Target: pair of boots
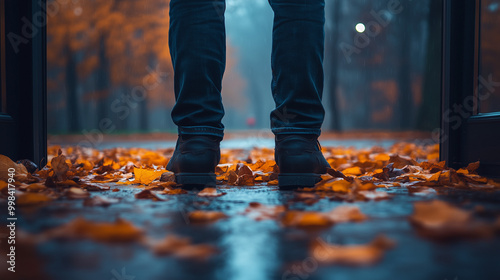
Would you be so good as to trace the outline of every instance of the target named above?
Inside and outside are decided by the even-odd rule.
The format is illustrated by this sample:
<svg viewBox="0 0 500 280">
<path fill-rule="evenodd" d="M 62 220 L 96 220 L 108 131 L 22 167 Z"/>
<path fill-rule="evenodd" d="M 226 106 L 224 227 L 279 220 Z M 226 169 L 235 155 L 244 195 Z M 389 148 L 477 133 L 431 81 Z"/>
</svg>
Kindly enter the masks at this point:
<svg viewBox="0 0 500 280">
<path fill-rule="evenodd" d="M 285 134 L 276 136 L 275 143 L 275 159 L 280 170 L 279 179 L 279 187 L 283 189 L 292 189 L 298 187 L 311 187 L 321 180 L 321 174 L 325 174 L 330 166 L 323 155 L 316 135 Z M 175 151 L 167 166 L 167 170 L 175 172 L 176 182 L 186 187 L 201 186 L 216 186 L 216 181 L 215 168 L 220 160 L 220 142 L 222 138 L 213 136 L 195 135 L 180 135 L 177 142 Z"/>
</svg>

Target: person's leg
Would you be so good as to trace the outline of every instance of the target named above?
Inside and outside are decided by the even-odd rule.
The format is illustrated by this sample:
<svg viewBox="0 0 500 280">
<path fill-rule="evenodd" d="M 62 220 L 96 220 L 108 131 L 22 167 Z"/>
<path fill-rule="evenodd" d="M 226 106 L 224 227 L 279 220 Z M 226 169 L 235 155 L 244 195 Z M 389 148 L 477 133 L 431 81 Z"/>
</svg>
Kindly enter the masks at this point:
<svg viewBox="0 0 500 280">
<path fill-rule="evenodd" d="M 174 122 L 177 126 L 181 135 L 213 135 L 222 137 L 224 127 L 221 122 L 224 112 L 221 96 L 222 79 L 225 68 L 226 48 L 226 40 L 224 18 L 225 0 L 170 0 L 170 13 L 169 46 L 174 72 L 174 86 L 176 102 L 171 114 Z"/>
<path fill-rule="evenodd" d="M 324 26 L 325 19 L 324 14 L 324 0 L 269 0 L 274 13 L 273 42 L 271 63 L 273 76 L 272 81 L 272 93 L 277 107 L 271 114 L 271 129 L 276 134 L 310 134 L 319 135 L 324 116 L 324 109 L 321 102 L 322 98 L 323 86 Z"/>
<path fill-rule="evenodd" d="M 269 0 L 275 15 L 273 31 L 272 66 L 273 77 L 272 82 L 272 93 L 277 107 L 271 114 L 271 127 L 276 137 L 275 157 L 280 170 L 279 181 L 280 187 L 285 188 L 300 186 L 311 186 L 320 180 L 320 174 L 325 173 L 330 166 L 323 156 L 317 139 L 321 132 L 321 128 L 324 118 L 324 109 L 321 102 L 322 98 L 323 84 L 324 24 L 324 0 Z"/>
<path fill-rule="evenodd" d="M 167 165 L 167 169 L 175 173 L 177 183 L 187 186 L 198 185 L 215 185 L 216 179 L 214 171 L 220 159 L 220 141 L 222 140 L 224 127 L 221 122 L 224 112 L 221 96 L 221 87 L 225 64 L 226 49 L 224 17 L 225 0 L 170 0 L 170 19 L 169 42 L 170 51 L 174 72 L 174 86 L 176 102 L 171 114 L 174 122 L 178 127 L 179 136 L 174 154 Z"/>
</svg>

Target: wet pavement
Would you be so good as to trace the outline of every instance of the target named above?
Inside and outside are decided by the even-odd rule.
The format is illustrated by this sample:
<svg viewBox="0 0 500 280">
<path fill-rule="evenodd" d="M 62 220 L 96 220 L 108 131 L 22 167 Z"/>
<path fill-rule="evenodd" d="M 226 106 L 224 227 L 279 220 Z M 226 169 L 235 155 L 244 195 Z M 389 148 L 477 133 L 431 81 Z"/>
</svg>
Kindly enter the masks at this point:
<svg viewBox="0 0 500 280">
<path fill-rule="evenodd" d="M 147 231 L 147 236 L 160 238 L 172 234 L 191 238 L 194 243 L 208 243 L 216 246 L 219 252 L 207 261 L 195 261 L 181 260 L 171 256 L 159 257 L 137 244 L 108 244 L 89 241 L 52 241 L 38 245 L 36 251 L 42 266 L 41 271 L 50 279 L 240 279 L 483 279 L 500 279 L 500 237 L 489 240 L 457 240 L 444 243 L 427 240 L 419 237 L 408 221 L 407 216 L 413 212 L 412 202 L 424 199 L 433 199 L 434 195 L 423 197 L 409 195 L 405 188 L 389 190 L 394 196 L 391 200 L 350 203 L 359 206 L 362 212 L 369 216 L 369 220 L 359 223 L 348 223 L 338 224 L 326 229 L 311 231 L 293 228 L 283 228 L 274 220 L 256 221 L 242 213 L 251 201 L 269 205 L 285 205 L 296 196 L 293 191 L 280 191 L 275 187 L 265 186 L 218 188 L 228 194 L 215 198 L 196 197 L 196 190 L 185 195 L 162 196 L 166 201 L 141 200 L 134 198 L 134 194 L 140 192 L 138 188 L 120 186 L 120 192 L 106 192 L 105 196 L 119 198 L 122 202 L 106 207 L 84 207 L 81 200 L 60 200 L 40 209 L 23 209 L 18 225 L 25 231 L 38 232 L 60 225 L 79 216 L 95 221 L 106 221 L 111 222 L 120 217 Z M 319 265 L 308 253 L 309 243 L 319 237 L 330 243 L 343 244 L 357 244 L 370 242 L 380 232 L 397 241 L 397 247 L 388 251 L 380 263 L 368 267 L 330 266 Z M 500 210 L 500 193 L 457 192 L 440 198 L 462 206 L 466 209 L 473 209 L 476 204 L 491 210 Z M 211 224 L 191 224 L 187 218 L 187 213 L 196 209 L 222 211 L 230 217 Z M 289 204 L 290 209 L 325 211 L 346 203 L 323 199 L 310 206 L 297 202 Z M 31 269 L 24 266 L 17 269 Z M 2 221 L 6 218 L 2 213 Z"/>
<path fill-rule="evenodd" d="M 387 189 L 393 196 L 388 200 L 347 203 L 324 198 L 311 205 L 295 201 L 296 192 L 279 190 L 273 186 L 251 186 L 247 187 L 217 186 L 218 190 L 228 194 L 220 197 L 199 197 L 196 190 L 182 195 L 159 195 L 164 201 L 135 199 L 134 195 L 142 190 L 136 187 L 120 185 L 118 192 L 106 191 L 91 194 L 115 198 L 121 202 L 105 207 L 85 207 L 82 200 L 62 198 L 42 207 L 32 208 L 23 208 L 18 211 L 18 227 L 27 232 L 36 233 L 61 225 L 82 216 L 89 220 L 113 222 L 118 218 L 128 220 L 145 231 L 148 237 L 161 238 L 171 234 L 190 238 L 194 244 L 207 243 L 217 247 L 218 252 L 206 261 L 185 260 L 170 256 L 159 256 L 137 243 L 113 244 L 90 241 L 74 241 L 54 240 L 39 244 L 29 252 L 18 252 L 17 259 L 35 258 L 37 265 L 19 263 L 17 269 L 23 271 L 12 279 L 86 280 L 91 279 L 137 280 L 174 279 L 236 279 L 240 280 L 283 279 L 295 280 L 304 279 L 434 279 L 438 280 L 489 279 L 500 279 L 500 236 L 484 240 L 470 240 L 462 239 L 437 242 L 420 237 L 407 219 L 413 213 L 413 202 L 440 198 L 464 209 L 473 209 L 479 204 L 487 210 L 484 219 L 491 219 L 500 213 L 500 191 L 488 192 L 464 190 L 452 190 L 446 195 L 431 194 L 419 196 L 409 194 L 405 187 Z M 357 205 L 370 219 L 359 223 L 343 223 L 320 229 L 312 230 L 284 227 L 274 220 L 257 221 L 243 213 L 251 201 L 269 205 L 288 205 L 290 209 L 326 212 L 340 205 Z M 341 244 L 363 244 L 369 242 L 380 233 L 396 241 L 397 245 L 386 253 L 382 260 L 374 265 L 359 267 L 340 265 L 322 265 L 309 254 L 310 243 L 319 237 L 330 243 Z M 186 215 L 193 210 L 211 210 L 223 212 L 229 217 L 210 224 L 192 224 Z M 12 275 L 1 272 L 1 279 L 11 279 Z M 0 211 L 0 220 L 6 221 L 6 211 Z M 2 201 L 2 210 L 6 205 Z M 380 145 L 391 145 L 387 142 Z"/>
</svg>

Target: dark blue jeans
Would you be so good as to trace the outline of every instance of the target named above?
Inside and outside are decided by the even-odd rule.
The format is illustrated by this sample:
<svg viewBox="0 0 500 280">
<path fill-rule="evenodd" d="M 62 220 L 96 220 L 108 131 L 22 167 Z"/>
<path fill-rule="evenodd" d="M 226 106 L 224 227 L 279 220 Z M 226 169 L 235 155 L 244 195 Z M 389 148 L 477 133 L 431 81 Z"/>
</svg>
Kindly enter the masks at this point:
<svg viewBox="0 0 500 280">
<path fill-rule="evenodd" d="M 221 122 L 224 112 L 221 96 L 222 79 L 225 68 L 226 42 L 224 16 L 225 0 L 170 0 L 170 18 L 169 45 L 174 71 L 174 83 L 176 102 L 172 112 L 172 119 L 179 129 L 179 134 L 190 134 L 223 136 L 224 127 Z M 276 107 L 271 113 L 271 129 L 276 134 L 320 134 L 320 129 L 324 119 L 324 109 L 321 102 L 323 89 L 324 17 L 324 0 L 268 0 L 274 12 L 273 40 L 271 61 L 272 73 L 272 92 Z"/>
</svg>

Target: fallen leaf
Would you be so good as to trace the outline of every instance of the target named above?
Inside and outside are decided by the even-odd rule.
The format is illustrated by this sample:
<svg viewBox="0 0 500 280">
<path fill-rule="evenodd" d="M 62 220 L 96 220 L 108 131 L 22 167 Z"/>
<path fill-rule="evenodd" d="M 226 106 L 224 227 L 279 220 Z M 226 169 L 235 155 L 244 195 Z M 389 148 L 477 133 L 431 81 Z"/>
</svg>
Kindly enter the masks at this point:
<svg viewBox="0 0 500 280">
<path fill-rule="evenodd" d="M 208 223 L 218 221 L 216 220 L 227 218 L 227 217 L 228 216 L 221 212 L 215 211 L 209 211 L 195 210 L 197 211 L 193 211 L 188 214 L 188 217 L 191 222 L 198 223 Z"/>
<path fill-rule="evenodd" d="M 149 190 L 144 190 L 140 192 L 136 194 L 135 193 L 135 198 L 140 199 L 151 199 L 154 201 L 161 201 L 165 200 L 161 198 L 156 195 Z"/>
<path fill-rule="evenodd" d="M 344 179 L 331 179 L 331 180 L 319 182 L 315 187 L 316 190 L 323 191 L 327 191 L 342 192 L 344 193 L 349 192 L 352 185 L 352 183 Z"/>
<path fill-rule="evenodd" d="M 346 177 L 342 172 L 331 168 L 327 168 L 327 174 L 328 174 L 335 178 L 341 178 L 345 179 Z"/>
<path fill-rule="evenodd" d="M 387 192 L 383 191 L 360 191 L 357 193 L 365 198 L 365 199 L 370 200 L 380 200 L 389 199 L 390 197 L 390 196 Z"/>
<path fill-rule="evenodd" d="M 389 162 L 393 163 L 394 168 L 402 168 L 408 165 L 416 165 L 418 164 L 415 160 L 410 157 L 398 155 L 392 155 L 390 158 Z"/>
<path fill-rule="evenodd" d="M 293 210 L 285 212 L 281 220 L 281 225 L 288 227 L 325 227 L 330 226 L 334 223 L 328 216 L 323 213 L 310 211 L 297 211 Z"/>
<path fill-rule="evenodd" d="M 253 185 L 254 183 L 254 179 L 253 174 L 248 174 L 244 173 L 243 175 L 239 175 L 234 185 L 241 186 Z"/>
<path fill-rule="evenodd" d="M 385 251 L 392 248 L 396 245 L 394 241 L 382 235 L 380 235 L 371 242 L 367 244 L 359 245 L 346 245 L 328 244 L 320 238 L 316 239 L 311 246 L 310 251 L 312 258 L 323 264 L 338 264 L 358 266 L 366 266 L 375 264 L 383 258 Z"/>
<path fill-rule="evenodd" d="M 166 189 L 162 192 L 161 192 L 162 194 L 173 195 L 188 194 L 188 192 L 186 190 L 182 189 L 178 188 L 180 189 L 176 189 L 170 190 L 171 189 Z"/>
<path fill-rule="evenodd" d="M 330 220 L 336 223 L 347 222 L 358 222 L 363 221 L 367 219 L 366 215 L 363 214 L 357 206 L 343 205 L 344 206 L 339 206 L 335 208 L 331 211 L 324 214 L 330 219 Z"/>
<path fill-rule="evenodd" d="M 139 240 L 143 234 L 142 230 L 136 227 L 130 222 L 119 218 L 114 223 L 102 222 L 96 222 L 87 220 L 83 218 L 79 217 L 58 227 L 49 230 L 41 234 L 44 238 L 67 239 L 90 239 L 95 241 L 108 242 L 130 242 Z"/>
<path fill-rule="evenodd" d="M 249 203 L 248 209 L 247 207 L 244 213 L 248 215 L 252 218 L 256 220 L 277 219 L 279 215 L 280 215 L 286 210 L 285 206 L 281 205 L 271 206 L 264 205 L 260 203 L 254 202 Z"/>
<path fill-rule="evenodd" d="M 16 182 L 23 182 L 26 180 L 28 172 L 25 166 L 21 164 L 17 164 L 14 162 L 8 157 L 3 155 L 0 155 L 0 180 L 7 182 L 9 182 L 9 178 L 11 178 L 10 174 L 12 174 L 13 178 Z M 14 172 L 9 172 L 9 171 L 12 167 Z"/>
<path fill-rule="evenodd" d="M 433 200 L 428 202 L 418 202 L 414 203 L 414 212 L 410 219 L 413 225 L 416 226 L 420 234 L 426 237 L 440 239 L 444 240 L 455 237 L 486 237 L 491 235 L 492 233 L 491 227 L 483 223 L 474 220 L 472 216 L 472 212 L 455 207 L 446 202 L 438 200 Z"/>
<path fill-rule="evenodd" d="M 134 168 L 135 181 L 134 179 L 133 184 L 137 183 L 145 185 L 147 185 L 162 175 L 165 171 L 163 170 L 159 170 L 143 168 Z"/>
<path fill-rule="evenodd" d="M 348 168 L 342 171 L 342 173 L 348 176 L 349 175 L 358 176 L 364 174 L 364 171 L 359 167 L 355 166 L 355 167 Z"/>
<path fill-rule="evenodd" d="M 160 255 L 173 255 L 176 257 L 183 259 L 192 259 L 202 261 L 206 260 L 214 254 L 217 253 L 216 247 L 206 244 L 191 244 L 190 238 L 183 238 L 175 236 L 170 235 L 165 238 L 161 240 L 157 241 L 150 242 L 149 246 L 155 254 Z"/>
<path fill-rule="evenodd" d="M 479 168 L 480 164 L 480 163 L 478 160 L 477 162 L 469 163 L 467 167 L 465 168 L 467 169 L 469 173 L 475 173 L 478 168 Z"/>
<path fill-rule="evenodd" d="M 59 155 L 51 159 L 51 166 L 54 172 L 55 177 L 60 181 L 64 181 L 65 180 L 67 176 L 67 172 L 69 171 L 69 166 L 66 161 L 66 157 L 60 152 L 59 151 Z"/>
<path fill-rule="evenodd" d="M 108 198 L 100 196 L 94 195 L 94 196 L 87 198 L 83 201 L 83 205 L 89 207 L 96 206 L 107 207 L 111 205 L 119 202 L 119 200 L 114 198 Z"/>
<path fill-rule="evenodd" d="M 175 182 L 175 174 L 172 172 L 165 172 L 161 174 L 160 181 L 163 182 Z"/>
<path fill-rule="evenodd" d="M 66 196 L 69 198 L 74 199 L 82 199 L 86 198 L 90 196 L 89 192 L 83 189 L 74 187 L 70 187 L 66 192 Z"/>
<path fill-rule="evenodd" d="M 227 193 L 219 193 L 216 188 L 205 188 L 197 194 L 198 196 L 205 197 L 219 197 L 224 195 Z"/>
</svg>

